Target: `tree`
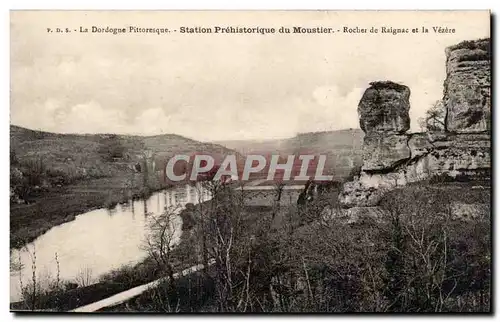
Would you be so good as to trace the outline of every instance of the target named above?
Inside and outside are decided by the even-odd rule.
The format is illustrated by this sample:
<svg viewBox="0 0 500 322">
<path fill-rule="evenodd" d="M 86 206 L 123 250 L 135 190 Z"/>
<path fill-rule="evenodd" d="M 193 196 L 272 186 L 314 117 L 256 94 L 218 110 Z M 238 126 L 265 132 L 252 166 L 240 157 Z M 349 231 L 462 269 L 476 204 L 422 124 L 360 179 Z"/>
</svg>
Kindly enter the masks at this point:
<svg viewBox="0 0 500 322">
<path fill-rule="evenodd" d="M 426 111 L 425 116 L 419 119 L 419 123 L 422 131 L 445 131 L 445 124 L 446 110 L 444 105 L 442 101 L 438 100 Z"/>
<path fill-rule="evenodd" d="M 15 151 L 16 150 L 10 149 L 10 166 L 19 164 L 19 160 Z"/>
<path fill-rule="evenodd" d="M 104 161 L 113 161 L 117 158 L 124 158 L 125 148 L 122 144 L 119 137 L 114 134 L 112 134 L 102 138 L 99 143 L 101 144 L 98 151 Z"/>
<path fill-rule="evenodd" d="M 174 242 L 176 237 L 176 228 L 175 219 L 177 216 L 177 207 L 165 207 L 165 211 L 161 214 L 157 216 L 150 217 L 149 222 L 149 233 L 146 237 L 146 243 L 145 248 L 150 256 L 156 264 L 157 271 L 167 278 L 166 291 L 166 297 L 165 301 L 159 298 L 155 300 L 162 304 L 164 311 L 171 312 L 174 305 L 178 311 L 180 296 L 176 284 L 171 256 Z M 174 294 L 174 298 L 169 298 L 169 294 Z M 154 296 L 159 295 L 154 292 Z"/>
<path fill-rule="evenodd" d="M 149 233 L 146 239 L 146 249 L 151 257 L 156 263 L 159 270 L 165 273 L 169 280 L 172 284 L 174 279 L 173 274 L 174 274 L 171 259 L 171 252 L 176 233 L 175 220 L 177 207 L 166 207 L 164 212 L 157 216 L 150 217 L 149 222 Z"/>
</svg>

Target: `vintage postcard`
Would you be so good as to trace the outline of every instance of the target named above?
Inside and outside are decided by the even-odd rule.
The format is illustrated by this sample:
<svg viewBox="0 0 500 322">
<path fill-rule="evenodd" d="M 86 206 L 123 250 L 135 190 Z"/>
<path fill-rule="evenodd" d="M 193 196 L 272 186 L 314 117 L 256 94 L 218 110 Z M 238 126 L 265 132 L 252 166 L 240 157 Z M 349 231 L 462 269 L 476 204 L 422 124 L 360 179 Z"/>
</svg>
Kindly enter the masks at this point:
<svg viewBox="0 0 500 322">
<path fill-rule="evenodd" d="M 10 310 L 17 312 L 138 312 L 353 313 L 491 312 L 491 72 L 490 11 L 10 11 Z"/>
</svg>

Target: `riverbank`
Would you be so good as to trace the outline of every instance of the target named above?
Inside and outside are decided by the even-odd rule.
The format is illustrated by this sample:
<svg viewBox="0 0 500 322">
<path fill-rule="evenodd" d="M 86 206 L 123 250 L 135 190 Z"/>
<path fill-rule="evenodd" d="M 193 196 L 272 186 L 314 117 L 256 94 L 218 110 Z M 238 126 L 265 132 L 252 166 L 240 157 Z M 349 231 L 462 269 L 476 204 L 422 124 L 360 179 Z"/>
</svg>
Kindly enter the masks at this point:
<svg viewBox="0 0 500 322">
<path fill-rule="evenodd" d="M 68 311 L 107 298 L 116 294 L 153 281 L 165 276 L 164 272 L 159 271 L 156 264 L 152 258 L 146 258 L 146 259 L 134 265 L 127 266 L 120 269 L 101 276 L 98 283 L 84 287 L 64 291 L 60 290 L 56 291 L 40 296 L 37 301 L 37 309 L 47 311 Z M 183 222 L 181 235 L 179 243 L 172 251 L 171 256 L 171 264 L 174 271 L 178 272 L 200 263 L 196 255 L 197 237 L 193 228 L 199 219 L 197 215 L 200 204 L 195 205 L 191 204 L 179 214 Z M 270 203 L 272 199 L 272 195 L 268 194 L 264 197 L 251 192 L 252 198 L 255 203 L 259 198 L 261 203 Z M 30 308 L 28 304 L 24 302 L 11 303 L 11 310 L 29 310 Z M 270 206 L 258 206 L 254 205 L 249 208 L 256 210 L 260 213 L 268 213 L 272 210 Z M 211 201 L 202 202 L 200 207 L 209 207 Z M 256 215 L 257 218 L 262 216 Z"/>
<path fill-rule="evenodd" d="M 36 307 L 40 309 L 47 310 L 67 311 L 82 306 L 104 299 L 113 295 L 150 282 L 164 276 L 164 273 L 158 271 L 156 263 L 150 258 L 146 259 L 135 265 L 124 267 L 116 271 L 111 272 L 100 278 L 100 282 L 92 285 L 64 291 L 60 289 L 50 293 L 39 296 Z M 180 213 L 182 220 L 182 235 L 179 243 L 172 252 L 171 259 L 172 268 L 176 271 L 180 271 L 200 263 L 196 256 L 196 251 L 195 247 L 198 243 L 192 229 L 196 224 L 199 219 L 197 209 L 200 205 L 187 204 L 187 208 Z M 268 213 L 271 209 L 269 206 L 263 206 L 263 204 L 271 204 L 273 199 L 273 194 L 252 192 L 247 192 L 248 196 L 251 201 L 251 210 Z M 15 310 L 25 310 L 31 308 L 26 303 L 19 302 L 11 304 L 11 308 Z M 209 207 L 210 200 L 201 204 L 202 207 Z"/>
<path fill-rule="evenodd" d="M 125 266 L 118 270 L 113 271 L 100 277 L 99 282 L 88 286 L 65 291 L 59 290 L 38 297 L 36 306 L 37 310 L 50 311 L 67 311 L 104 299 L 120 292 L 125 291 L 134 287 L 151 282 L 164 276 L 164 272 L 159 271 L 153 259 L 149 257 L 134 265 Z M 183 232 L 179 244 L 172 250 L 171 257 L 171 264 L 174 271 L 181 271 L 192 266 L 197 264 L 197 258 L 194 257 L 194 236 L 192 230 L 186 229 L 183 224 Z M 30 310 L 29 304 L 24 302 L 11 303 L 11 310 Z"/>
<path fill-rule="evenodd" d="M 194 274 L 176 282 L 175 289 L 165 283 L 119 305 L 104 308 L 98 312 L 183 312 L 253 312 L 401 312 L 392 305 L 399 296 L 406 296 L 410 301 L 402 303 L 406 312 L 420 311 L 429 312 L 491 312 L 490 300 L 491 278 L 491 250 L 490 187 L 487 183 L 472 182 L 410 185 L 387 194 L 380 206 L 398 219 L 388 216 L 382 221 L 364 220 L 352 223 L 339 220 L 317 220 L 318 211 L 309 207 L 310 213 L 292 212 L 277 213 L 273 225 L 268 225 L 269 211 L 258 212 L 255 208 L 249 209 L 238 224 L 242 229 L 231 245 L 233 252 L 229 264 L 215 266 L 205 274 Z M 225 298 L 220 296 L 221 292 L 227 290 L 224 278 L 227 266 L 231 268 L 232 292 Z M 457 218 L 457 202 L 469 216 Z M 428 281 L 432 276 L 430 293 L 425 294 L 430 284 L 419 285 L 420 281 Z M 248 249 L 248 258 L 237 255 Z M 393 284 L 395 279 L 406 287 Z M 393 249 L 404 250 L 394 253 Z"/>
<path fill-rule="evenodd" d="M 123 177 L 115 177 L 94 179 L 81 181 L 75 184 L 61 187 L 53 187 L 34 196 L 30 204 L 10 204 L 10 248 L 19 248 L 32 241 L 53 227 L 74 220 L 77 215 L 99 208 L 112 208 L 117 204 L 133 199 L 139 199 L 148 198 L 152 193 L 169 187 L 158 185 L 145 189 L 139 174 L 135 174 L 137 184 L 133 187 L 127 187 L 131 178 Z"/>
<path fill-rule="evenodd" d="M 137 296 L 117 305 L 102 308 L 97 312 L 181 312 L 185 313 L 200 312 L 217 312 L 217 291 L 216 287 L 217 273 L 217 264 L 208 268 L 204 273 L 197 272 L 175 279 L 175 288 L 171 287 L 169 281 L 164 281 L 158 285 L 154 289 L 150 289 Z M 290 224 L 297 228 L 303 226 L 307 222 L 297 217 L 296 200 L 300 191 L 287 190 L 286 196 L 282 195 L 281 206 L 277 209 L 274 204 L 275 192 L 266 189 L 261 191 L 251 190 L 245 192 L 245 204 L 240 215 L 238 226 L 245 227 L 242 235 L 238 235 L 238 239 L 247 239 L 254 234 L 262 237 L 261 241 L 256 241 L 254 245 L 269 242 L 268 237 L 272 240 L 282 240 L 281 232 L 284 227 Z M 193 208 L 190 212 L 188 207 L 182 216 L 185 226 L 195 226 L 199 223 L 201 210 Z M 322 204 L 328 201 L 331 195 L 319 197 L 316 203 Z M 238 257 L 233 259 L 232 264 L 240 263 L 246 263 L 246 259 Z M 241 285 L 243 281 L 234 275 L 234 285 Z M 255 261 L 255 266 L 252 270 L 258 271 L 259 262 L 263 258 Z M 208 201 L 203 207 L 211 207 Z"/>
</svg>

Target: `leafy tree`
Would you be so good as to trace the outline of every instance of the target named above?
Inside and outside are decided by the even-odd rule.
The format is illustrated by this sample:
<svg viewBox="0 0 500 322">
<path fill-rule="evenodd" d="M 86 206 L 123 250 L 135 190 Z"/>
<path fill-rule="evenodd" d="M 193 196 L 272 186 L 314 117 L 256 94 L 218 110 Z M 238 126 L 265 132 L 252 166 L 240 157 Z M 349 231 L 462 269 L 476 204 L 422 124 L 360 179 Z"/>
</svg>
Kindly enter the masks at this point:
<svg viewBox="0 0 500 322">
<path fill-rule="evenodd" d="M 419 123 L 422 131 L 445 131 L 445 124 L 446 110 L 443 102 L 440 100 L 434 103 L 426 112 L 425 116 L 419 119 Z"/>
</svg>

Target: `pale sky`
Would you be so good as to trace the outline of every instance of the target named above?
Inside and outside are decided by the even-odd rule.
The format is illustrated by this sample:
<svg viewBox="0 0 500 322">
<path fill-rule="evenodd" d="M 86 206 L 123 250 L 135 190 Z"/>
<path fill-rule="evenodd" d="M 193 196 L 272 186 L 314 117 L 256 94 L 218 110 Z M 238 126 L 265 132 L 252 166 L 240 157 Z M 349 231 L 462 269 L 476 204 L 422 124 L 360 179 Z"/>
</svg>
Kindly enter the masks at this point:
<svg viewBox="0 0 500 322">
<path fill-rule="evenodd" d="M 489 11 L 465 12 L 316 12 L 208 12 L 132 12 L 65 12 L 54 12 L 11 12 L 11 123 L 33 129 L 64 133 L 111 133 L 147 135 L 173 133 L 204 141 L 215 140 L 280 138 L 293 136 L 298 132 L 359 128 L 357 106 L 363 92 L 373 80 L 390 80 L 410 86 L 412 130 L 418 130 L 417 120 L 433 102 L 442 98 L 445 75 L 445 47 L 466 40 L 490 37 Z M 310 27 L 323 26 L 341 30 L 344 26 L 366 28 L 374 27 L 413 28 L 429 27 L 428 34 L 288 34 L 261 35 L 257 34 L 182 34 L 174 32 L 166 35 L 146 34 L 87 34 L 75 32 L 68 34 L 47 33 L 47 28 L 89 28 L 93 26 L 126 27 L 131 26 L 163 28 L 231 26 L 264 27 L 297 26 Z M 432 29 L 433 25 L 456 29 L 454 34 L 437 34 Z"/>
</svg>

